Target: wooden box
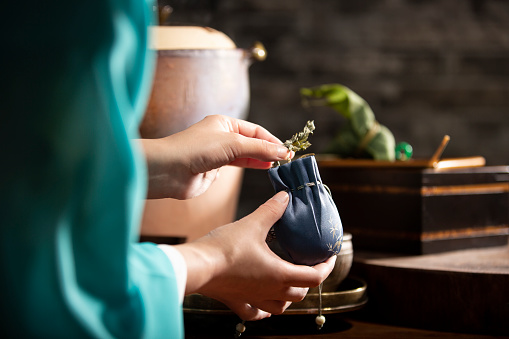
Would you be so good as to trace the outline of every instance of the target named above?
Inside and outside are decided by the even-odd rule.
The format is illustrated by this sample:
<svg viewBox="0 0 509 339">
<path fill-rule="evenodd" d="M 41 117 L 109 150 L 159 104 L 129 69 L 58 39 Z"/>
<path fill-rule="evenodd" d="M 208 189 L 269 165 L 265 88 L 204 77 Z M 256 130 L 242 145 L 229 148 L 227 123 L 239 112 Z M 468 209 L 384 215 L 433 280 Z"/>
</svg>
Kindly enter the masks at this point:
<svg viewBox="0 0 509 339">
<path fill-rule="evenodd" d="M 343 223 L 344 231 L 352 234 L 354 247 L 362 250 L 422 254 L 435 253 L 463 249 L 506 245 L 509 237 L 509 166 L 459 168 L 453 169 L 445 169 L 387 166 L 357 166 L 350 164 L 346 166 L 339 160 L 333 161 L 323 160 L 318 162 L 322 180 L 330 189 L 339 211 Z"/>
</svg>

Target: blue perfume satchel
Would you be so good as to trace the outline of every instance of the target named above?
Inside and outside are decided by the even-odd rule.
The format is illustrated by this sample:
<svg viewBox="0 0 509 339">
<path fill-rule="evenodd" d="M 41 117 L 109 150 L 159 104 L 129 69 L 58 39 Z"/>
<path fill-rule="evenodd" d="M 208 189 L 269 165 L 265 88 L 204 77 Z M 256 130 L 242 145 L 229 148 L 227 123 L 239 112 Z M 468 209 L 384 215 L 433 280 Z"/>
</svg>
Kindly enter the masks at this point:
<svg viewBox="0 0 509 339">
<path fill-rule="evenodd" d="M 289 193 L 289 204 L 281 219 L 274 226 L 276 240 L 283 253 L 282 257 L 296 264 L 313 265 L 323 262 L 333 255 L 338 254 L 341 248 L 343 236 L 343 230 L 341 220 L 336 206 L 327 187 L 322 183 L 314 155 L 308 155 L 279 166 L 274 167 L 268 170 L 269 177 L 276 192 L 284 190 Z"/>
</svg>

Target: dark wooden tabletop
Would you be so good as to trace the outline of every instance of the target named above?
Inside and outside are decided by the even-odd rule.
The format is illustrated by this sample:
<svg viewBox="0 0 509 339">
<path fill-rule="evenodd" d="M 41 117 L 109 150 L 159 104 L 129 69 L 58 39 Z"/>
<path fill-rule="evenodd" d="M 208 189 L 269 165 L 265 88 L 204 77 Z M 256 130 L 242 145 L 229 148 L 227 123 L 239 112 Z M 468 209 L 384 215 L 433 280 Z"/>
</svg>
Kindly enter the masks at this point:
<svg viewBox="0 0 509 339">
<path fill-rule="evenodd" d="M 472 339 L 495 338 L 495 336 L 461 333 L 444 332 L 422 329 L 403 327 L 372 322 L 341 314 L 326 315 L 327 321 L 322 330 L 318 331 L 314 323 L 314 315 L 306 315 L 276 316 L 256 322 L 246 322 L 246 332 L 239 338 L 259 338 L 276 339 L 290 338 L 309 339 L 318 338 L 322 339 L 339 338 L 343 339 L 354 338 L 389 338 L 393 339 L 404 338 L 447 338 Z M 239 319 L 233 316 L 206 316 L 186 315 L 185 320 L 186 338 L 190 339 L 213 338 L 234 338 L 235 327 Z"/>
<path fill-rule="evenodd" d="M 247 330 L 240 338 L 299 338 L 303 339 L 320 338 L 441 338 L 494 338 L 493 334 L 503 334 L 499 338 L 509 338 L 509 251 L 509 246 L 481 249 L 474 249 L 438 254 L 415 256 L 376 255 L 359 252 L 354 256 L 353 272 L 366 281 L 369 299 L 365 307 L 359 310 L 326 315 L 326 322 L 323 330 L 317 331 L 315 323 L 315 315 L 303 315 L 297 314 L 276 316 L 260 321 L 246 323 Z M 202 314 L 185 314 L 186 338 L 234 338 L 236 324 L 241 320 L 234 315 Z"/>
</svg>

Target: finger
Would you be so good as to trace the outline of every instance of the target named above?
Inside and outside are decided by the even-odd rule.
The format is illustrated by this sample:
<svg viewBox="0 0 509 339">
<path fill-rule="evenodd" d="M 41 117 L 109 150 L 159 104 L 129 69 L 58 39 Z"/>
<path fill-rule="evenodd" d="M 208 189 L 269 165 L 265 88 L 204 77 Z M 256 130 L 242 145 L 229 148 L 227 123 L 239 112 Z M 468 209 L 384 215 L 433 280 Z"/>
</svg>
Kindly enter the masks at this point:
<svg viewBox="0 0 509 339">
<path fill-rule="evenodd" d="M 266 312 L 250 305 L 246 303 L 234 302 L 224 302 L 228 307 L 242 319 L 246 321 L 255 321 L 270 317 L 271 313 Z"/>
<path fill-rule="evenodd" d="M 306 287 L 288 287 L 282 294 L 279 299 L 294 302 L 299 302 L 303 300 L 306 296 L 309 289 Z"/>
<path fill-rule="evenodd" d="M 233 161 L 228 165 L 246 168 L 257 169 L 268 169 L 272 167 L 274 163 L 273 161 L 262 161 L 257 159 L 251 158 L 240 158 Z M 283 160 L 293 159 L 295 155 L 295 151 L 291 151 L 288 156 L 288 157 Z"/>
<path fill-rule="evenodd" d="M 188 199 L 193 198 L 199 196 L 207 191 L 208 189 L 219 176 L 219 172 L 216 168 L 215 170 L 209 171 L 199 175 L 194 180 L 189 183 L 186 189 L 183 193 L 183 199 Z"/>
<path fill-rule="evenodd" d="M 250 158 L 241 158 L 235 160 L 228 165 L 230 165 L 244 168 L 259 169 L 268 169 L 272 167 L 273 162 L 261 161 L 256 159 Z"/>
<path fill-rule="evenodd" d="M 232 135 L 233 141 L 227 144 L 230 148 L 235 158 L 235 159 L 242 158 L 252 158 L 269 162 L 290 159 L 291 153 L 284 145 L 259 139 L 246 137 L 238 134 Z"/>
<path fill-rule="evenodd" d="M 284 191 L 280 191 L 262 205 L 252 213 L 244 218 L 250 218 L 256 224 L 260 225 L 261 235 L 265 238 L 271 227 L 281 218 L 285 211 L 288 204 L 289 198 L 288 193 Z"/>
<path fill-rule="evenodd" d="M 282 314 L 291 304 L 292 303 L 288 301 L 274 300 L 267 300 L 265 301 L 257 302 L 256 307 L 262 310 L 270 313 L 276 315 Z"/>
<path fill-rule="evenodd" d="M 283 278 L 288 286 L 303 287 L 316 287 L 326 279 L 334 267 L 337 256 L 333 255 L 324 262 L 314 266 L 296 265 L 291 264 L 285 261 L 286 269 L 281 271 L 284 276 Z"/>
</svg>

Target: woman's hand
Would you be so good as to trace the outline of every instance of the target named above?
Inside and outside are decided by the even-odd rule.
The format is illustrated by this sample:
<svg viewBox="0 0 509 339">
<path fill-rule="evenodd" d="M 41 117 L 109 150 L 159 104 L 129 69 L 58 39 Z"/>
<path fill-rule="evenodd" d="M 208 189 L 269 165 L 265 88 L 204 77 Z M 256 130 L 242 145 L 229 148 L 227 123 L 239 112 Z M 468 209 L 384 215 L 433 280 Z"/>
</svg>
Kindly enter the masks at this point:
<svg viewBox="0 0 509 339">
<path fill-rule="evenodd" d="M 269 169 L 273 161 L 288 159 L 292 157 L 293 153 L 283 146 L 282 142 L 263 128 L 255 124 L 225 116 L 208 116 L 201 121 L 183 131 L 161 139 L 143 139 L 142 143 L 147 159 L 149 178 L 148 198 L 160 198 L 171 197 L 179 199 L 188 199 L 199 195 L 206 191 L 216 177 L 219 168 L 225 165 L 232 165 L 260 169 Z"/>
<path fill-rule="evenodd" d="M 269 249 L 265 241 L 268 232 L 274 223 L 282 217 L 289 200 L 287 192 L 280 192 L 251 214 L 236 222 L 216 229 L 204 237 L 193 242 L 175 246 L 184 256 L 188 269 L 186 294 L 199 293 L 216 299 L 227 305 L 244 320 L 258 320 L 274 314 L 281 314 L 293 302 L 301 301 L 305 296 L 309 287 L 316 287 L 326 278 L 334 267 L 335 257 L 313 267 L 294 265 L 281 259 Z"/>
</svg>

